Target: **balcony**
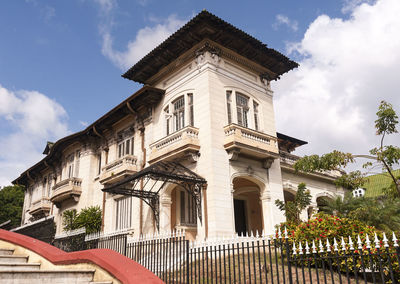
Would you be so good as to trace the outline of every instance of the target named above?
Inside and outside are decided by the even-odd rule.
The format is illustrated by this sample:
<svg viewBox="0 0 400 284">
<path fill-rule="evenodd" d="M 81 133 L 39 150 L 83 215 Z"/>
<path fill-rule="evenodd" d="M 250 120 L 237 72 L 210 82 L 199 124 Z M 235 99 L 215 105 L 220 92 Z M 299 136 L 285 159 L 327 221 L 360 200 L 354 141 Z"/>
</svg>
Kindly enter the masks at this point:
<svg viewBox="0 0 400 284">
<path fill-rule="evenodd" d="M 29 209 L 29 213 L 34 216 L 47 216 L 49 213 L 51 209 L 51 204 L 52 206 L 50 199 L 46 197 L 44 197 L 32 203 Z"/>
<path fill-rule="evenodd" d="M 58 208 L 62 202 L 66 200 L 71 199 L 77 202 L 82 192 L 81 187 L 82 180 L 78 178 L 72 177 L 59 182 L 53 186 L 53 191 L 52 195 L 50 199 Z"/>
<path fill-rule="evenodd" d="M 287 166 L 292 167 L 296 161 L 300 159 L 301 157 L 285 152 L 281 151 L 280 154 L 280 158 L 281 166 Z"/>
<path fill-rule="evenodd" d="M 161 160 L 173 160 L 184 157 L 190 157 L 194 158 L 198 156 L 200 145 L 198 137 L 199 129 L 191 126 L 188 126 L 163 138 L 151 144 L 150 145 L 151 152 L 150 155 L 149 164 L 154 163 Z"/>
<path fill-rule="evenodd" d="M 127 155 L 110 163 L 102 167 L 100 178 L 100 183 L 104 184 L 109 183 L 113 183 L 120 180 L 129 175 L 131 175 L 137 172 L 137 160 L 136 156 Z"/>
<path fill-rule="evenodd" d="M 225 136 L 224 147 L 226 151 L 231 155 L 230 160 L 236 160 L 239 155 L 250 157 L 250 158 L 260 160 L 265 162 L 264 167 L 269 167 L 271 163 L 274 159 L 278 157 L 279 153 L 277 142 L 277 138 L 261 132 L 250 129 L 235 124 L 231 124 L 224 127 Z"/>
</svg>

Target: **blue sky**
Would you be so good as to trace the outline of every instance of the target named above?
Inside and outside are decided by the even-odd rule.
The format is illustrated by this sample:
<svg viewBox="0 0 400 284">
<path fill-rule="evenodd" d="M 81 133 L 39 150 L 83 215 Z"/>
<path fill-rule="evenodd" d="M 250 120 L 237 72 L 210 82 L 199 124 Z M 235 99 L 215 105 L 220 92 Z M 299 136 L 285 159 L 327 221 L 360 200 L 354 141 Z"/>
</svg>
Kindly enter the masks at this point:
<svg viewBox="0 0 400 284">
<path fill-rule="evenodd" d="M 311 142 L 299 154 L 329 151 L 335 148 L 347 151 L 367 150 L 376 142 L 372 126 L 377 106 L 381 99 L 387 99 L 398 109 L 400 102 L 398 97 L 400 62 L 400 23 L 397 18 L 400 13 L 399 0 L 364 1 L 360 0 L 326 1 L 315 0 L 293 1 L 227 1 L 85 0 L 58 1 L 50 0 L 0 1 L 0 146 L 3 150 L 0 154 L 0 185 L 5 185 L 18 176 L 20 172 L 39 160 L 47 140 L 53 141 L 70 133 L 81 130 L 137 90 L 141 86 L 119 76 L 158 43 L 204 8 L 257 38 L 271 47 L 298 61 L 302 66 L 273 85 L 275 91 L 275 108 L 278 130 Z"/>
</svg>

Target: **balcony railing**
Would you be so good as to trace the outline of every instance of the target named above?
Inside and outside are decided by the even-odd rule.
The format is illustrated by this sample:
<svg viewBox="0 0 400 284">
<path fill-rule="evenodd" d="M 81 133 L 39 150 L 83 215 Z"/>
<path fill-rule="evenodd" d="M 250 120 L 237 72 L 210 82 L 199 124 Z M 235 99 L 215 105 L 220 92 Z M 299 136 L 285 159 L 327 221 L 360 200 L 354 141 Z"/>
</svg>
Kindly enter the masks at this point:
<svg viewBox="0 0 400 284">
<path fill-rule="evenodd" d="M 51 202 L 55 203 L 57 207 L 59 207 L 61 202 L 68 199 L 72 199 L 77 202 L 82 192 L 81 187 L 82 180 L 79 178 L 72 177 L 59 182 L 53 186 L 53 192 L 51 198 L 50 197 Z"/>
<path fill-rule="evenodd" d="M 137 172 L 137 157 L 132 155 L 127 155 L 114 161 L 102 167 L 101 171 L 100 182 L 102 184 L 115 182 L 125 177 L 125 176 L 133 174 Z"/>
<path fill-rule="evenodd" d="M 278 152 L 277 138 L 267 134 L 257 131 L 240 126 L 236 124 L 231 124 L 224 127 L 225 136 L 225 140 L 224 147 L 229 153 L 236 153 L 242 155 L 249 156 L 253 158 L 264 160 L 264 159 L 277 158 L 279 151 Z"/>
<path fill-rule="evenodd" d="M 161 139 L 151 144 L 150 145 L 151 152 L 150 156 L 149 163 L 153 163 L 160 160 L 170 160 L 178 158 L 193 153 L 198 154 L 200 147 L 199 138 L 198 140 L 199 129 L 191 126 L 188 126 Z"/>
<path fill-rule="evenodd" d="M 293 166 L 295 162 L 301 158 L 299 156 L 284 152 L 280 152 L 280 160 L 281 164 L 286 164 L 292 166 Z"/>
<path fill-rule="evenodd" d="M 51 206 L 52 205 L 50 200 L 48 197 L 44 197 L 32 203 L 29 209 L 29 213 L 32 215 L 46 215 L 50 212 Z"/>
</svg>

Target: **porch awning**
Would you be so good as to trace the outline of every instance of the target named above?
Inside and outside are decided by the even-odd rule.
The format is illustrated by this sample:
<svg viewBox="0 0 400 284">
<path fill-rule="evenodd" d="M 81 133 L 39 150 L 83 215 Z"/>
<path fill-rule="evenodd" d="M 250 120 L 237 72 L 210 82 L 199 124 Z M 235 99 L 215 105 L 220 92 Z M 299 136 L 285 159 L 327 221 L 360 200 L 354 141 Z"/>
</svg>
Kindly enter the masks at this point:
<svg viewBox="0 0 400 284">
<path fill-rule="evenodd" d="M 102 190 L 104 192 L 136 197 L 141 199 L 149 205 L 153 211 L 157 229 L 159 228 L 159 192 L 169 183 L 175 184 L 181 187 L 194 197 L 198 216 L 201 222 L 202 219 L 201 206 L 201 189 L 207 182 L 206 180 L 192 171 L 177 162 L 160 161 L 144 169 L 113 184 L 106 185 Z"/>
</svg>

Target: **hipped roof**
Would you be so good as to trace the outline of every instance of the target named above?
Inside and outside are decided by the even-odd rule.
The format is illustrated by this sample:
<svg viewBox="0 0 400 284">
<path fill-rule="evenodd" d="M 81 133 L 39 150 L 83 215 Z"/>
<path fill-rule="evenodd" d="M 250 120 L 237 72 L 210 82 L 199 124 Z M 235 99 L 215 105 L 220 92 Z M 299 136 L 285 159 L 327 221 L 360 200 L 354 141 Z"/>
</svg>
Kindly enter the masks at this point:
<svg viewBox="0 0 400 284">
<path fill-rule="evenodd" d="M 204 39 L 209 39 L 266 68 L 274 73 L 271 80 L 275 80 L 281 75 L 289 71 L 294 68 L 299 67 L 297 63 L 275 50 L 267 47 L 267 45 L 246 33 L 205 10 L 204 10 L 196 16 L 149 53 L 126 72 L 122 77 L 144 84 L 161 69 L 169 64 Z"/>
</svg>

